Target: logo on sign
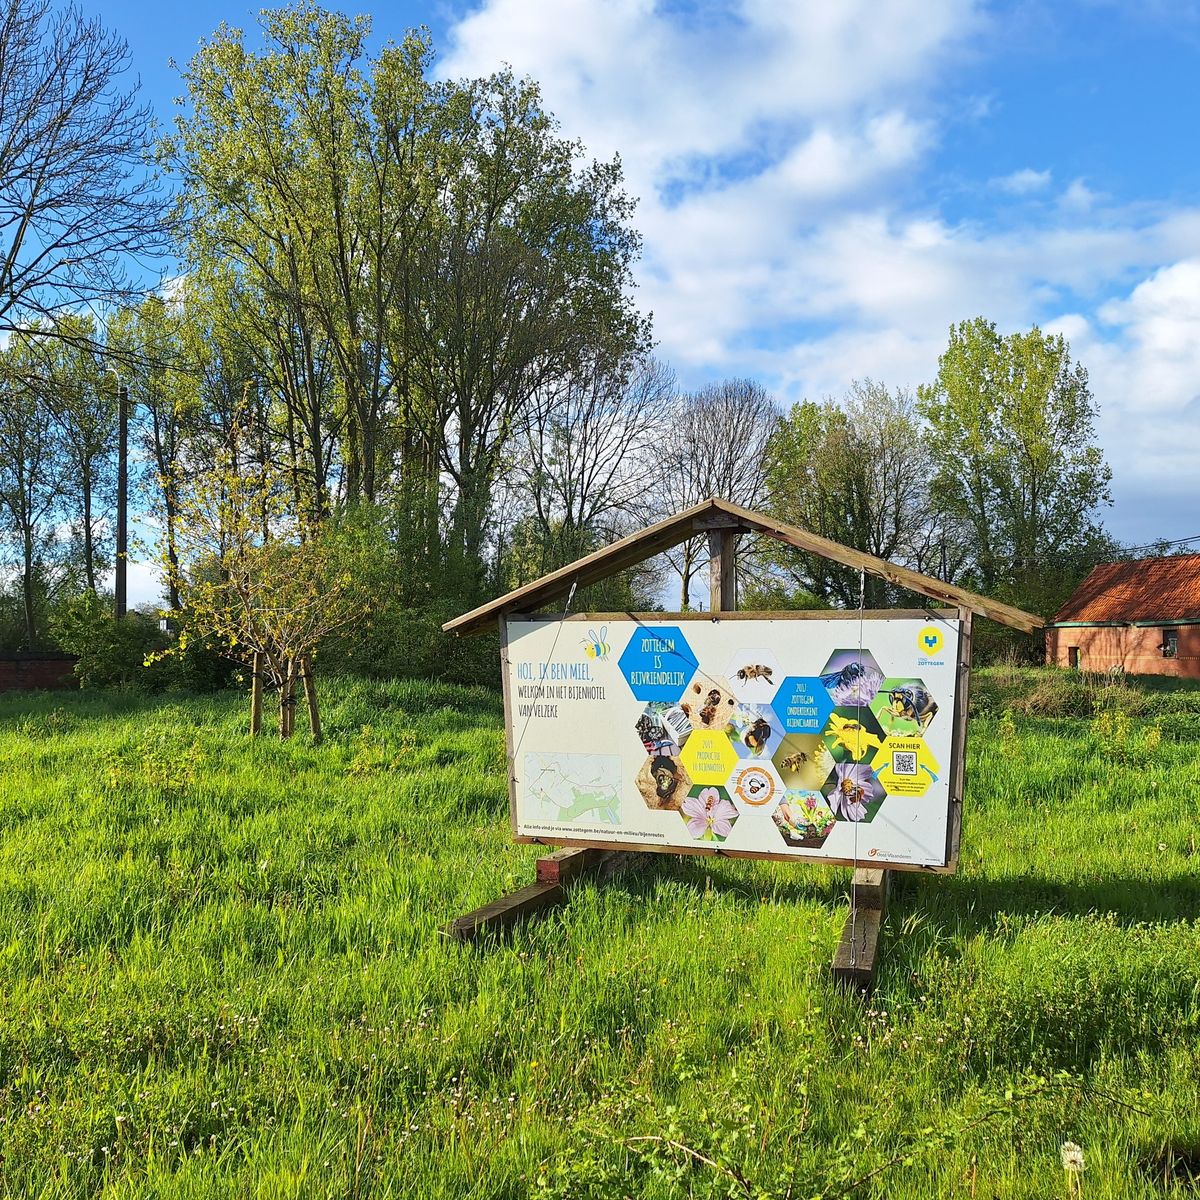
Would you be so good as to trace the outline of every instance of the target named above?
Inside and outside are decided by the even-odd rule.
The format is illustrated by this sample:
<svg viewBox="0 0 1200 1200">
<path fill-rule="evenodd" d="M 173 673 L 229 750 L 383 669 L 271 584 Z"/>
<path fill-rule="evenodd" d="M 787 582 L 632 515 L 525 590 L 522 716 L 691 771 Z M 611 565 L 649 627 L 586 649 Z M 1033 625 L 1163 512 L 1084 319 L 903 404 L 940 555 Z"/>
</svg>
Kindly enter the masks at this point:
<svg viewBox="0 0 1200 1200">
<path fill-rule="evenodd" d="M 933 626 L 927 626 L 922 628 L 918 636 L 918 647 L 925 656 L 933 656 L 939 653 L 943 646 L 944 640 L 941 630 Z"/>
</svg>

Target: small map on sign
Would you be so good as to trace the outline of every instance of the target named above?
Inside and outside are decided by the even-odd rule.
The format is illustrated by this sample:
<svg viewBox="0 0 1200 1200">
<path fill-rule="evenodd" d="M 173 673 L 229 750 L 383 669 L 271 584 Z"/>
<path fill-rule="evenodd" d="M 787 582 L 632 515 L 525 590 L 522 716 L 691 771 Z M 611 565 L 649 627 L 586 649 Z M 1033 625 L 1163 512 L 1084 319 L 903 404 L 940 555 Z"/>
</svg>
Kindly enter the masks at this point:
<svg viewBox="0 0 1200 1200">
<path fill-rule="evenodd" d="M 525 757 L 525 787 L 529 795 L 538 802 L 545 820 L 574 823 L 583 819 L 618 824 L 620 819 L 621 758 L 609 755 L 529 752 Z"/>
</svg>

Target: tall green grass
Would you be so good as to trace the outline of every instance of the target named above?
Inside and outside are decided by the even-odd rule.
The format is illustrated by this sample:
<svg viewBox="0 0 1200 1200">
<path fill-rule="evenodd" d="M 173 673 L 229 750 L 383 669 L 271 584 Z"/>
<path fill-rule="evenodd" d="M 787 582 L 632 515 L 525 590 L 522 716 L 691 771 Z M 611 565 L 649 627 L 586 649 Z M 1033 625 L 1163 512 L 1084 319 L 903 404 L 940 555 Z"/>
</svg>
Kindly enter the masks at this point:
<svg viewBox="0 0 1200 1200">
<path fill-rule="evenodd" d="M 327 745 L 246 740 L 242 698 L 3 697 L 0 712 L 0 1194 L 26 1197 L 454 1197 L 913 1196 L 1043 1197 L 1067 1194 L 1058 1148 L 1069 1138 L 1085 1148 L 1084 1196 L 1189 1196 L 1188 1154 L 1200 1155 L 1200 884 L 1196 855 L 1197 742 L 1182 735 L 1153 737 L 1164 716 L 1022 716 L 1002 680 L 972 727 L 961 873 L 952 877 L 901 876 L 892 904 L 878 989 L 870 1001 L 833 990 L 827 971 L 846 911 L 848 871 L 656 856 L 602 886 L 581 886 L 566 907 L 505 942 L 471 950 L 440 937 L 443 922 L 531 879 L 535 849 L 509 844 L 499 699 L 487 691 L 434 685 L 342 682 L 328 700 Z"/>
</svg>

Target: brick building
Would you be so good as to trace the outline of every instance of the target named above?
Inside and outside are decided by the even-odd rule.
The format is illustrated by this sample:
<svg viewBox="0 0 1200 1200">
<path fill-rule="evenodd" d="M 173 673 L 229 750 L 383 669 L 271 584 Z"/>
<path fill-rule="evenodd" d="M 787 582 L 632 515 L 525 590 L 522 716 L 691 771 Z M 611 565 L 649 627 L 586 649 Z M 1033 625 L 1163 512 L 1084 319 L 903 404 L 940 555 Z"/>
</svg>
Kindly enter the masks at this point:
<svg viewBox="0 0 1200 1200">
<path fill-rule="evenodd" d="M 1118 667 L 1130 673 L 1200 677 L 1200 553 L 1100 565 L 1092 570 L 1046 628 L 1047 663 L 1103 672 Z"/>
</svg>

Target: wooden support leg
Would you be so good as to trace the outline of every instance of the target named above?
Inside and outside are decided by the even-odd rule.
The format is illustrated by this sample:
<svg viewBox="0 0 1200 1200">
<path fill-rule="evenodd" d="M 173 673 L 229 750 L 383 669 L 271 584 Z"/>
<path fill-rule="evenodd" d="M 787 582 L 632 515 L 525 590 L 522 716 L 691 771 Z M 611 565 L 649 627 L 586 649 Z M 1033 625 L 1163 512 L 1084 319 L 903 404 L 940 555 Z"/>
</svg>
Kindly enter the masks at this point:
<svg viewBox="0 0 1200 1200">
<path fill-rule="evenodd" d="M 832 973 L 835 983 L 867 992 L 872 988 L 877 964 L 880 932 L 886 911 L 891 873 L 884 869 L 860 869 L 855 870 L 851 888 L 851 909 L 833 960 Z"/>
<path fill-rule="evenodd" d="M 473 942 L 489 934 L 505 934 L 525 919 L 553 909 L 566 901 L 569 885 L 587 876 L 608 875 L 629 856 L 618 852 L 587 848 L 570 848 L 556 851 L 536 860 L 536 882 L 498 899 L 450 922 L 441 930 L 445 935 L 460 941 Z"/>
</svg>

